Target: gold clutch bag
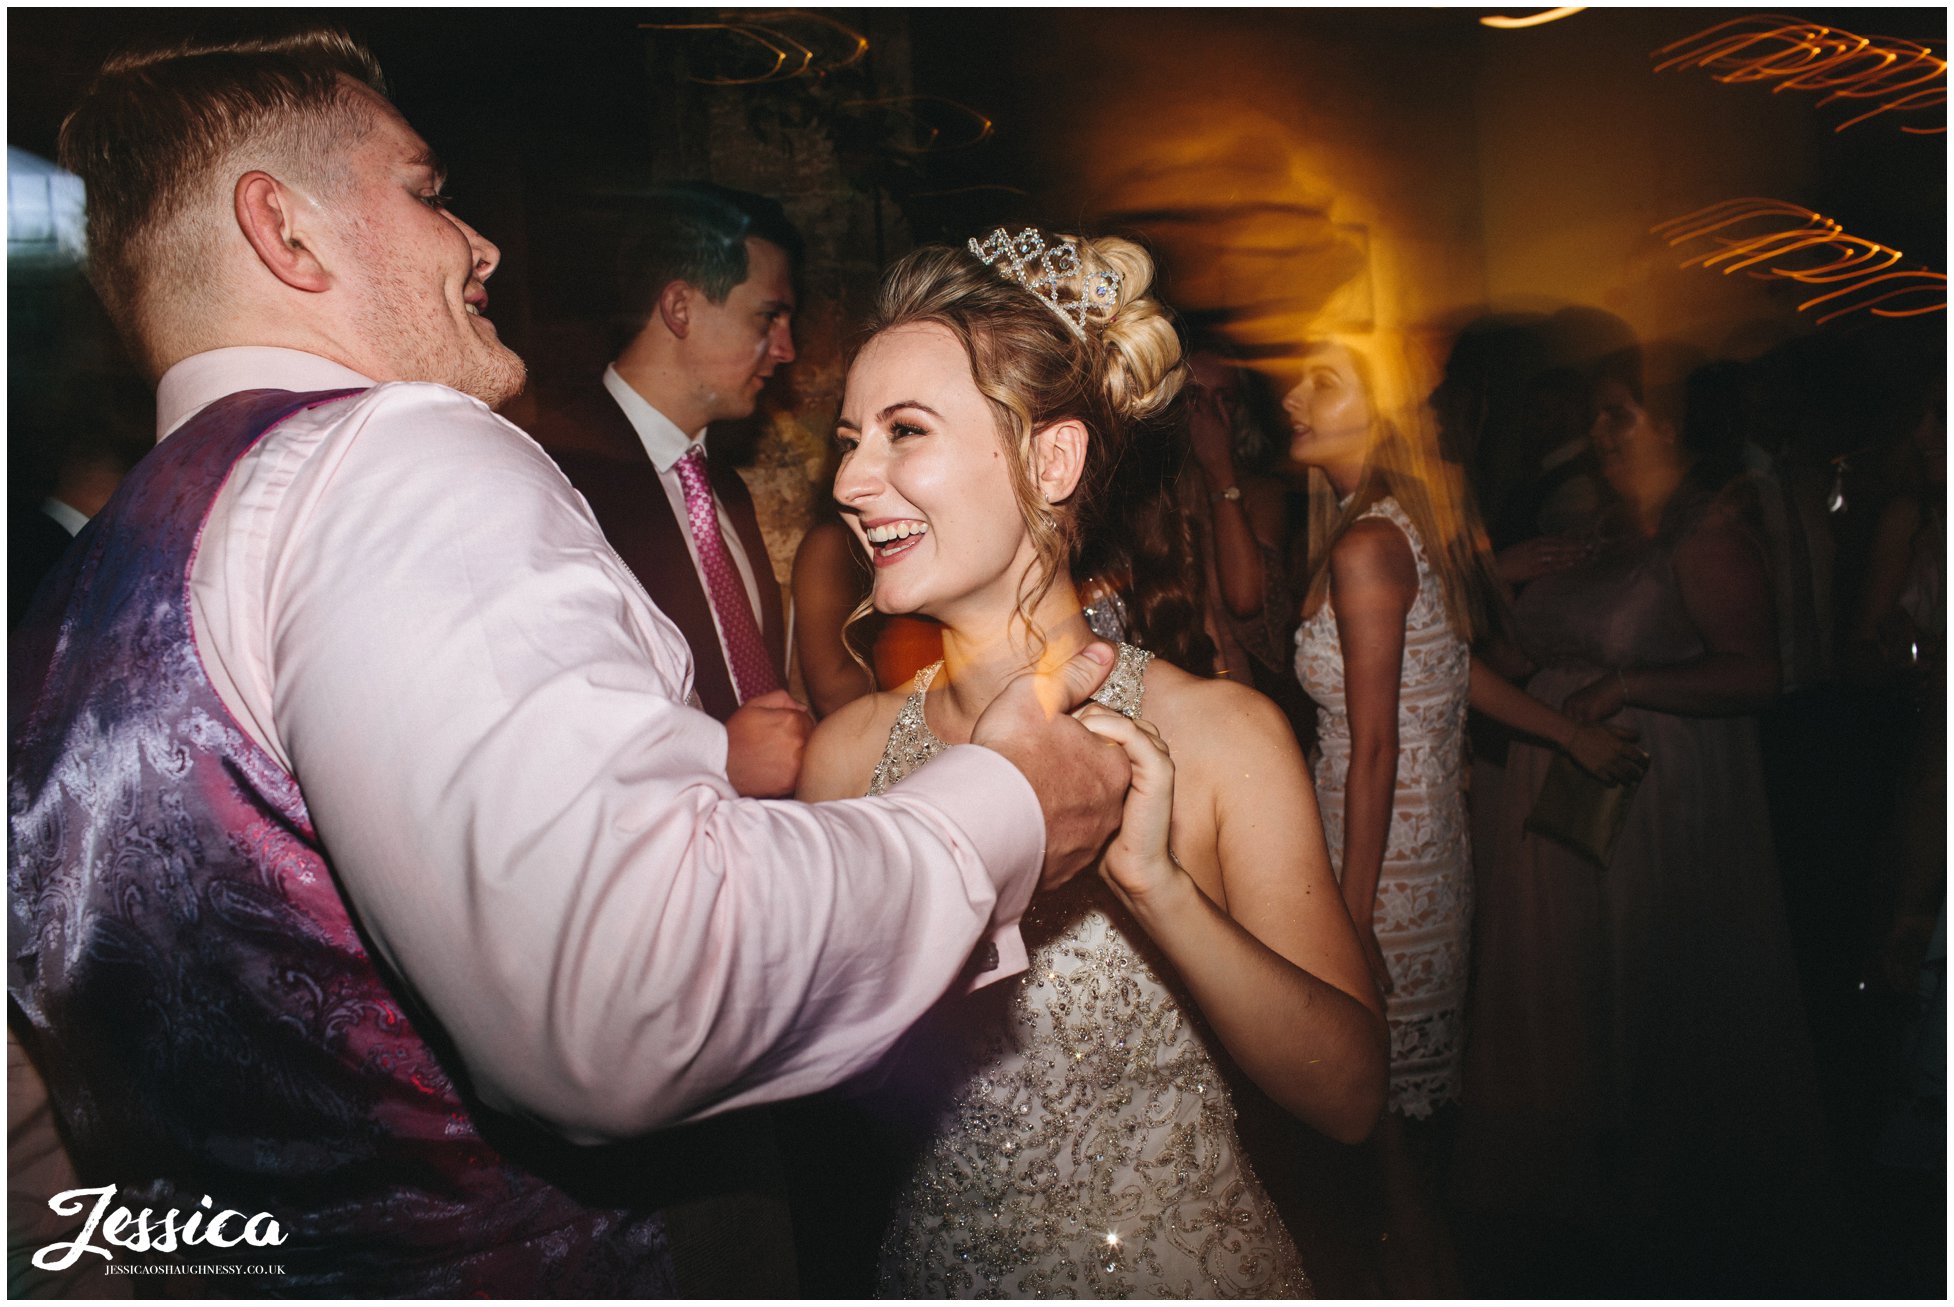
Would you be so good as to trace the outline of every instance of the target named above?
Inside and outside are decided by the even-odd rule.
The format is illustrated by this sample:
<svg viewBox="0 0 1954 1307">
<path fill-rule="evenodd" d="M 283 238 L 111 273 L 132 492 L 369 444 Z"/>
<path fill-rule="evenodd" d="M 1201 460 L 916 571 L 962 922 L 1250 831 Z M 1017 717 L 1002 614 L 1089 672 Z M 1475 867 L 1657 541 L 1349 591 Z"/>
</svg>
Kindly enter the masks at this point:
<svg viewBox="0 0 1954 1307">
<path fill-rule="evenodd" d="M 1602 869 L 1607 869 L 1639 782 L 1608 784 L 1587 773 L 1565 754 L 1555 754 L 1549 766 L 1542 789 L 1524 825 L 1526 830 L 1553 840 Z"/>
</svg>

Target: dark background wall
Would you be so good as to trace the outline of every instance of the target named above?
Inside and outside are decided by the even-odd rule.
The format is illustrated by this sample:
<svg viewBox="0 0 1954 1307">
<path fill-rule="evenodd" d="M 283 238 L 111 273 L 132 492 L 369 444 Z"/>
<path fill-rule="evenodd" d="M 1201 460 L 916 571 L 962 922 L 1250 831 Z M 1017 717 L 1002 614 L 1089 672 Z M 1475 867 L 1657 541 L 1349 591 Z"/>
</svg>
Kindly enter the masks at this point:
<svg viewBox="0 0 1954 1307">
<path fill-rule="evenodd" d="M 816 10 L 766 18 L 795 76 L 764 79 L 775 55 L 735 27 L 756 15 L 708 10 L 444 9 L 255 11 L 14 9 L 9 12 L 9 142 L 50 158 L 59 121 L 106 52 L 149 39 L 323 20 L 343 24 L 377 50 L 403 111 L 449 163 L 457 209 L 503 247 L 495 310 L 505 337 L 531 361 L 538 388 L 601 366 L 610 343 L 612 269 L 591 254 L 620 200 L 656 181 L 693 175 L 778 195 L 810 237 L 798 363 L 768 400 L 748 477 L 773 508 L 768 534 L 781 573 L 816 498 L 850 336 L 882 265 L 920 239 L 961 239 L 1005 220 L 1141 232 L 1160 249 L 1169 300 L 1273 349 L 1322 324 L 1409 329 L 1441 352 L 1457 325 L 1489 310 L 1588 304 L 1617 313 L 1642 335 L 1682 338 L 1705 350 L 1745 352 L 1818 329 L 1786 287 L 1696 270 L 1648 233 L 1652 224 L 1723 199 L 1764 194 L 1810 206 L 1934 269 L 1945 269 L 1945 137 L 1904 135 L 1892 116 L 1834 132 L 1851 110 L 1765 85 L 1720 85 L 1701 71 L 1652 72 L 1651 52 L 1744 10 L 1591 10 L 1535 30 L 1493 31 L 1477 24 L 1481 10 Z M 9 267 L 11 471 L 18 490 L 36 478 L 35 439 L 80 360 L 99 373 L 115 354 L 70 275 Z M 1943 39 L 1944 9 L 1796 11 L 1856 32 Z M 1945 314 L 1894 323 L 1861 318 L 1823 329 L 1937 356 Z"/>
</svg>

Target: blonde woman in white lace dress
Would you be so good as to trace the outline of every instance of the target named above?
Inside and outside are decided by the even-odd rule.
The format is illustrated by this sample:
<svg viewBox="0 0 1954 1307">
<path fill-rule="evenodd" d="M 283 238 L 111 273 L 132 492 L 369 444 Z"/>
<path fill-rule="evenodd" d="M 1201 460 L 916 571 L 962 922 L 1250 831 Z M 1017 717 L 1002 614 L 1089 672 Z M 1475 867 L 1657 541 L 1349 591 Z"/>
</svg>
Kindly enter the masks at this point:
<svg viewBox="0 0 1954 1307">
<path fill-rule="evenodd" d="M 1010 947 L 972 959 L 970 992 L 951 993 L 898 1051 L 883 1101 L 920 1127 L 918 1154 L 894 1201 L 879 1258 L 879 1291 L 901 1297 L 1298 1297 L 1310 1290 L 1296 1246 L 1241 1148 L 1229 1086 L 1229 1063 L 1300 1119 L 1347 1143 L 1367 1135 L 1384 1103 L 1385 1057 L 1382 1017 L 1354 931 L 1336 895 L 1303 761 L 1279 709 L 1242 685 L 1198 678 L 1125 643 L 1082 721 L 1127 752 L 1135 772 L 1122 827 L 1094 876 L 1033 900 L 1021 924 L 1030 967 L 1016 976 Z M 942 625 L 944 659 L 902 690 L 866 696 L 824 720 L 809 745 L 800 796 L 813 801 L 877 792 L 970 738 L 974 720 L 1007 683 L 1041 662 L 1065 659 L 1092 641 L 1074 578 L 1082 543 L 1119 513 L 1106 489 L 1136 424 L 1167 412 L 1182 378 L 1179 341 L 1149 289 L 1152 263 L 1136 245 L 1109 239 L 1060 250 L 1061 237 L 1008 236 L 1037 285 L 1011 274 L 998 249 L 919 249 L 885 277 L 873 335 L 850 368 L 837 434 L 843 455 L 834 494 L 875 562 L 873 602 L 882 611 L 923 613 Z M 1173 644 L 1148 592 L 1127 593 L 1128 639 Z M 903 941 L 891 940 L 891 966 L 903 965 Z"/>
<path fill-rule="evenodd" d="M 1459 1095 L 1471 904 L 1471 868 L 1463 790 L 1465 721 L 1468 703 L 1519 730 L 1566 748 L 1582 765 L 1608 778 L 1627 778 L 1641 767 L 1627 742 L 1606 727 L 1582 726 L 1515 689 L 1473 658 L 1469 648 L 1482 599 L 1492 593 L 1469 500 L 1455 471 L 1442 461 L 1422 400 L 1430 391 L 1401 342 L 1359 337 L 1307 345 L 1284 403 L 1293 425 L 1291 457 L 1311 469 L 1311 579 L 1298 636 L 1297 675 L 1320 709 L 1315 779 L 1325 832 L 1341 890 L 1386 1003 L 1391 1043 L 1390 1112 L 1378 1138 L 1388 1203 L 1387 1288 L 1396 1296 L 1450 1296 L 1456 1292 L 1450 1254 L 1420 1169 L 1426 1141 L 1407 1137 L 1404 1119 L 1424 1120 Z"/>
</svg>

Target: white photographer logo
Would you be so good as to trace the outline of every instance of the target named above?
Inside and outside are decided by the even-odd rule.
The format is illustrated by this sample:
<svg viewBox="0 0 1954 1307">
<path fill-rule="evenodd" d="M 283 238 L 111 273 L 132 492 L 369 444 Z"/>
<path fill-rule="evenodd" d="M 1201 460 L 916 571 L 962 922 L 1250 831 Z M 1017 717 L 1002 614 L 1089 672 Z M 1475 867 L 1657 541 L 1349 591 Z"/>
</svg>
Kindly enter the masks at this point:
<svg viewBox="0 0 1954 1307">
<path fill-rule="evenodd" d="M 212 1200 L 206 1195 L 186 1219 L 176 1208 L 167 1209 L 157 1219 L 146 1206 L 139 1214 L 124 1206 L 110 1206 L 117 1189 L 114 1185 L 66 1190 L 48 1199 L 51 1210 L 58 1216 L 80 1215 L 89 1197 L 96 1201 L 79 1236 L 72 1241 L 51 1243 L 33 1254 L 33 1265 L 45 1271 L 59 1271 L 71 1267 L 83 1252 L 97 1253 L 113 1263 L 114 1253 L 92 1241 L 98 1227 L 107 1243 L 132 1252 L 169 1252 L 201 1245 L 218 1248 L 279 1246 L 287 1239 L 274 1218 L 263 1212 L 247 1217 L 231 1208 L 211 1212 Z M 226 1223 L 244 1222 L 236 1234 L 225 1234 Z"/>
</svg>

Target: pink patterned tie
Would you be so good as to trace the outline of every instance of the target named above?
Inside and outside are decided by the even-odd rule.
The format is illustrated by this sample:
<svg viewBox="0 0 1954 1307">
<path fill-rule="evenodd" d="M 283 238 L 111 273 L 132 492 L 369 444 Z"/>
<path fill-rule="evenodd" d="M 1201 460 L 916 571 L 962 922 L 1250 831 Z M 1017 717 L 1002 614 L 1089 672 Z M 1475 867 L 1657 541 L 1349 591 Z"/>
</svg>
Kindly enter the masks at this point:
<svg viewBox="0 0 1954 1307">
<path fill-rule="evenodd" d="M 696 443 L 675 465 L 686 503 L 689 525 L 708 593 L 729 656 L 737 696 L 742 703 L 780 687 L 767 654 L 747 593 L 721 534 L 715 503 L 704 466 L 704 449 Z"/>
</svg>

